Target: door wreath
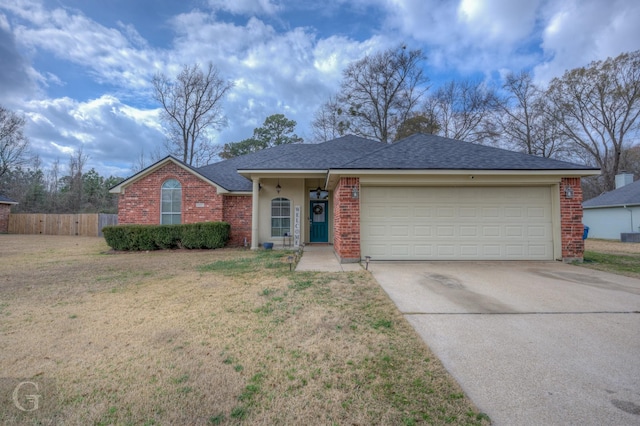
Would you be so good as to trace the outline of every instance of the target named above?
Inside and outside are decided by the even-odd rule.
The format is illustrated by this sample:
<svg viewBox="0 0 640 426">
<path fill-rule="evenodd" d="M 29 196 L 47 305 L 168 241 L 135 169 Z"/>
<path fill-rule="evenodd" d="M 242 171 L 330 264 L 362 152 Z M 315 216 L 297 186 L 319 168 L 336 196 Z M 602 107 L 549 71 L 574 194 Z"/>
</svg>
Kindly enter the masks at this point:
<svg viewBox="0 0 640 426">
<path fill-rule="evenodd" d="M 319 204 L 315 204 L 313 208 L 313 213 L 316 215 L 321 215 L 323 212 L 323 206 Z"/>
</svg>

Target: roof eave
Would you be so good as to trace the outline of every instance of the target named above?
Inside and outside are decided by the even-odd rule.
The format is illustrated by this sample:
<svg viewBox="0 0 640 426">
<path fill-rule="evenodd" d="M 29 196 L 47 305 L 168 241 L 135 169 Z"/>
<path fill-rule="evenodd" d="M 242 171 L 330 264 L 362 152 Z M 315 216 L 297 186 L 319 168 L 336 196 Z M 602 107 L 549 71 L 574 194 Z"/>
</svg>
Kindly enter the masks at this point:
<svg viewBox="0 0 640 426">
<path fill-rule="evenodd" d="M 267 178 L 278 177 L 286 178 L 309 177 L 325 177 L 328 171 L 327 169 L 238 169 L 237 173 L 246 178 L 251 179 L 255 177 L 263 177 Z"/>
<path fill-rule="evenodd" d="M 640 202 L 631 202 L 633 203 L 615 204 L 600 205 L 594 206 L 584 206 L 583 204 L 583 209 L 587 210 L 591 209 L 606 208 L 620 208 L 635 207 L 640 206 Z"/>
</svg>

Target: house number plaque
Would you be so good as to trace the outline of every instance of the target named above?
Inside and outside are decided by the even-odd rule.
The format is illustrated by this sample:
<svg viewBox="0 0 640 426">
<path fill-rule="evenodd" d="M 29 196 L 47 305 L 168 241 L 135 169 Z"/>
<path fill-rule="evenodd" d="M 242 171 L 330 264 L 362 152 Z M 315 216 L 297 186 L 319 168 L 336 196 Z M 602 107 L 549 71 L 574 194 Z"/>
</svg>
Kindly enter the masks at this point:
<svg viewBox="0 0 640 426">
<path fill-rule="evenodd" d="M 301 213 L 301 209 L 299 205 L 296 205 L 294 211 L 294 239 L 293 243 L 294 247 L 299 247 L 300 243 L 300 239 Z"/>
</svg>

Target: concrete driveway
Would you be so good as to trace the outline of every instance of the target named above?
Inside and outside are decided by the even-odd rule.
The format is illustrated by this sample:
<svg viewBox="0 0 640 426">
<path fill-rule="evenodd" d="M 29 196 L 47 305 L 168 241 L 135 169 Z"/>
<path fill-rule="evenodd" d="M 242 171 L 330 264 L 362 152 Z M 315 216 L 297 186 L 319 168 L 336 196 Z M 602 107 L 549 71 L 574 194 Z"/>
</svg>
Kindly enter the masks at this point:
<svg viewBox="0 0 640 426">
<path fill-rule="evenodd" d="M 372 262 L 369 270 L 476 405 L 498 425 L 640 425 L 640 280 L 628 278 L 555 262 Z"/>
</svg>

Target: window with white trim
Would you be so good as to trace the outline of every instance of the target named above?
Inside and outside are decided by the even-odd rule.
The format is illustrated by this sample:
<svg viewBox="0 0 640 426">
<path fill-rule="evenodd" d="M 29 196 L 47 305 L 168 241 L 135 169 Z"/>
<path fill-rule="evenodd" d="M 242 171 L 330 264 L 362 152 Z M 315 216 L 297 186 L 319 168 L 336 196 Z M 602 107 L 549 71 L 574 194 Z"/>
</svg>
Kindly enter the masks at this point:
<svg viewBox="0 0 640 426">
<path fill-rule="evenodd" d="M 271 203 L 271 237 L 280 237 L 291 234 L 291 204 L 289 199 L 285 198 L 274 198 Z"/>
<path fill-rule="evenodd" d="M 161 224 L 181 224 L 181 183 L 175 179 L 169 179 L 163 183 L 161 191 Z"/>
</svg>

